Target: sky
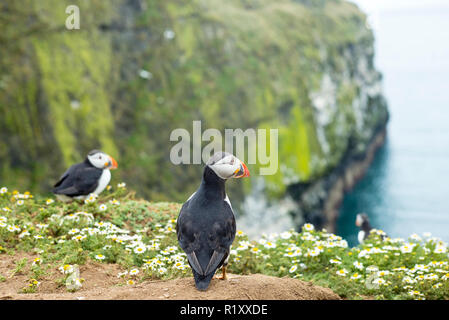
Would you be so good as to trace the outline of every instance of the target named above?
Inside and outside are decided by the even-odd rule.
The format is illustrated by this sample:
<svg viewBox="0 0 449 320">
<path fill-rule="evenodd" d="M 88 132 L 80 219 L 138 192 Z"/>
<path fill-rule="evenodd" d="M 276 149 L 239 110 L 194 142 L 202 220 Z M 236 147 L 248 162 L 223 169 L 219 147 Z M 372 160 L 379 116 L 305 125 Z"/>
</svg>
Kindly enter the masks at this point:
<svg viewBox="0 0 449 320">
<path fill-rule="evenodd" d="M 349 0 L 357 4 L 368 16 L 368 22 L 373 29 L 376 39 L 376 66 L 384 70 L 402 70 L 412 68 L 426 70 L 434 69 L 434 71 L 449 70 L 449 1 L 445 0 Z"/>
</svg>

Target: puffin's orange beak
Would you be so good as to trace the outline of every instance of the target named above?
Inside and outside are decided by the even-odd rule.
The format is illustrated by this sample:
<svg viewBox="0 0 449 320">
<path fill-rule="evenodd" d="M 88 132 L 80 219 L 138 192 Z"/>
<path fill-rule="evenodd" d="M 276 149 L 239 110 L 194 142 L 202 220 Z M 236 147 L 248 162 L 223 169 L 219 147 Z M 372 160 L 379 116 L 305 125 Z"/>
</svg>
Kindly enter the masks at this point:
<svg viewBox="0 0 449 320">
<path fill-rule="evenodd" d="M 114 158 L 110 157 L 110 169 L 116 169 L 118 168 L 118 164 L 117 162 Z"/>
<path fill-rule="evenodd" d="M 246 165 L 242 162 L 241 161 L 241 165 L 240 169 L 236 170 L 236 176 L 235 174 L 234 178 L 238 178 L 249 177 L 250 175 L 250 173 Z"/>
</svg>

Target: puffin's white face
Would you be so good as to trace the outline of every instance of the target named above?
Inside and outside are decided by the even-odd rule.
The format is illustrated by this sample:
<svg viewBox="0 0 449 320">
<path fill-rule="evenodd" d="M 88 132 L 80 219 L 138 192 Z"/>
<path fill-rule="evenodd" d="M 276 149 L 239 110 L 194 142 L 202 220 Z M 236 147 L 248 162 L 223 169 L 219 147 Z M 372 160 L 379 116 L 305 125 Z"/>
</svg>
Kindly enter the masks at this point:
<svg viewBox="0 0 449 320">
<path fill-rule="evenodd" d="M 91 164 L 97 168 L 102 169 L 116 169 L 118 166 L 116 160 L 112 158 L 112 157 L 102 152 L 98 152 L 87 155 L 87 157 Z"/>
<path fill-rule="evenodd" d="M 209 160 L 207 164 L 219 177 L 223 179 L 236 178 L 246 177 L 250 175 L 249 171 L 245 164 L 240 160 L 233 155 L 228 153 L 220 152 L 213 155 Z"/>
<path fill-rule="evenodd" d="M 360 227 L 363 223 L 364 222 L 364 218 L 363 218 L 362 214 L 357 214 L 356 219 L 356 223 L 355 221 L 356 226 Z"/>
</svg>

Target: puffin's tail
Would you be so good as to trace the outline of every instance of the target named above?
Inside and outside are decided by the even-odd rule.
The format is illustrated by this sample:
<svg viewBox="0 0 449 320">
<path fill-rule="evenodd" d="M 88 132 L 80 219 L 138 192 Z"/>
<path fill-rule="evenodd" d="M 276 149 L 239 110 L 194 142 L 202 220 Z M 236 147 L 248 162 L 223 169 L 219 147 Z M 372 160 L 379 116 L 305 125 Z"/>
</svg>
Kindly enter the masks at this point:
<svg viewBox="0 0 449 320">
<path fill-rule="evenodd" d="M 215 273 L 216 272 L 212 272 L 211 274 L 203 276 L 198 274 L 198 273 L 193 270 L 195 285 L 198 290 L 204 291 L 208 288 L 212 278 Z"/>
</svg>

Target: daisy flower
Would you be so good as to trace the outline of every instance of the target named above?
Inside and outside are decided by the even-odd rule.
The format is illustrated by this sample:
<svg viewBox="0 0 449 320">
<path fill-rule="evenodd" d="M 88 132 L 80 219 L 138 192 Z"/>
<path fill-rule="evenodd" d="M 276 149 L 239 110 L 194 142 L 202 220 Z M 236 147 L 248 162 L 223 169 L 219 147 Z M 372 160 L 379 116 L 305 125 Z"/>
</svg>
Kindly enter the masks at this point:
<svg viewBox="0 0 449 320">
<path fill-rule="evenodd" d="M 314 226 L 312 224 L 308 223 L 307 223 L 303 225 L 303 228 L 308 231 L 312 231 L 314 230 Z"/>
<path fill-rule="evenodd" d="M 408 276 L 405 277 L 401 280 L 405 283 L 410 284 L 416 283 L 416 280 L 415 280 Z"/>
<path fill-rule="evenodd" d="M 79 232 L 80 230 L 76 228 L 72 228 L 74 229 L 69 230 L 68 234 L 72 235 Z"/>
<path fill-rule="evenodd" d="M 21 230 L 18 226 L 14 225 L 9 225 L 7 228 L 8 231 L 11 232 L 19 231 Z"/>
<path fill-rule="evenodd" d="M 134 268 L 130 270 L 129 273 L 131 275 L 137 275 L 139 272 L 140 271 L 136 268 Z"/>
<path fill-rule="evenodd" d="M 120 205 L 120 202 L 118 200 L 114 199 L 109 201 L 111 202 L 110 203 L 113 205 Z"/>
<path fill-rule="evenodd" d="M 21 206 L 25 203 L 24 202 L 23 200 L 19 200 L 15 203 L 19 206 Z"/>
<path fill-rule="evenodd" d="M 345 275 L 349 272 L 345 269 L 340 269 L 342 270 L 338 270 L 336 273 L 337 275 L 342 276 L 347 276 Z"/>
<path fill-rule="evenodd" d="M 92 193 L 83 201 L 87 204 L 95 202 L 97 197 L 99 197 L 96 194 Z"/>
<path fill-rule="evenodd" d="M 353 264 L 355 268 L 360 269 L 358 270 L 363 270 L 364 268 L 363 263 L 361 263 L 357 261 L 356 260 Z"/>
<path fill-rule="evenodd" d="M 351 275 L 350 279 L 352 280 L 356 280 L 361 278 L 361 275 L 357 273 L 353 273 L 355 274 Z"/>
<path fill-rule="evenodd" d="M 334 259 L 330 259 L 330 263 L 333 264 L 337 264 L 338 265 L 342 263 L 340 260 Z"/>
<path fill-rule="evenodd" d="M 390 272 L 386 270 L 382 270 L 377 272 L 378 277 L 380 277 L 385 276 L 390 274 Z"/>
<path fill-rule="evenodd" d="M 446 246 L 442 245 L 439 244 L 439 246 L 438 244 L 434 250 L 434 253 L 446 253 L 447 249 Z"/>
<path fill-rule="evenodd" d="M 140 246 L 136 246 L 134 249 L 134 253 L 139 254 L 141 254 L 145 252 L 146 251 L 146 247 L 142 245 Z"/>
<path fill-rule="evenodd" d="M 24 236 L 28 236 L 31 234 L 26 230 L 24 230 L 21 234 L 20 233 L 18 237 L 21 238 L 26 237 Z"/>
<path fill-rule="evenodd" d="M 62 273 L 67 274 L 72 273 L 74 270 L 73 266 L 68 264 L 65 265 L 60 267 L 59 269 Z"/>
<path fill-rule="evenodd" d="M 102 204 L 99 206 L 99 210 L 102 211 L 106 211 L 107 209 L 107 208 L 106 204 Z"/>
<path fill-rule="evenodd" d="M 412 291 L 410 291 L 407 293 L 411 296 L 423 296 L 423 294 L 416 290 Z"/>
<path fill-rule="evenodd" d="M 120 188 L 126 188 L 126 183 L 124 182 L 117 184 L 117 187 Z"/>
<path fill-rule="evenodd" d="M 98 260 L 104 260 L 106 257 L 105 256 L 101 254 L 98 254 L 94 257 Z"/>
<path fill-rule="evenodd" d="M 424 276 L 424 279 L 427 280 L 438 280 L 438 275 L 437 275 L 433 273 L 429 274 L 428 274 Z"/>
<path fill-rule="evenodd" d="M 264 245 L 265 248 L 274 248 L 277 246 L 272 242 L 266 242 Z"/>
<path fill-rule="evenodd" d="M 290 237 L 291 239 L 292 233 L 288 231 L 285 232 L 282 232 L 280 235 L 281 238 L 285 240 L 289 239 Z"/>
<path fill-rule="evenodd" d="M 53 199 L 47 199 L 46 202 L 47 205 L 49 205 L 55 202 L 54 201 Z"/>
<path fill-rule="evenodd" d="M 297 265 L 293 265 L 289 270 L 290 273 L 292 273 L 296 271 L 297 269 Z"/>
<path fill-rule="evenodd" d="M 437 289 L 441 287 L 442 285 L 442 283 L 437 283 L 432 286 L 434 289 Z"/>
<path fill-rule="evenodd" d="M 373 284 L 382 285 L 386 284 L 386 281 L 385 280 L 381 278 L 376 278 L 378 279 L 374 279 L 372 282 Z"/>
<path fill-rule="evenodd" d="M 306 254 L 307 257 L 314 257 L 319 255 L 321 251 L 317 248 L 312 248 L 314 249 L 308 249 L 307 253 Z"/>
<path fill-rule="evenodd" d="M 400 251 L 403 253 L 411 253 L 413 251 L 414 245 L 412 244 L 406 244 L 408 245 L 404 245 L 400 247 Z"/>
<path fill-rule="evenodd" d="M 373 272 L 377 272 L 379 270 L 378 267 L 374 266 L 370 266 L 366 268 L 366 271 L 369 273 Z"/>
<path fill-rule="evenodd" d="M 78 235 L 72 238 L 73 239 L 77 241 L 81 241 L 85 239 L 86 238 L 88 237 L 83 235 L 82 235 Z"/>
<path fill-rule="evenodd" d="M 177 262 L 174 264 L 174 268 L 181 270 L 182 270 L 186 267 L 185 266 L 182 262 L 177 261 L 179 262 Z"/>
<path fill-rule="evenodd" d="M 239 230 L 236 232 L 237 237 L 238 236 L 244 236 L 245 234 L 243 231 Z"/>
</svg>

